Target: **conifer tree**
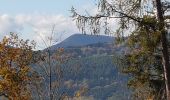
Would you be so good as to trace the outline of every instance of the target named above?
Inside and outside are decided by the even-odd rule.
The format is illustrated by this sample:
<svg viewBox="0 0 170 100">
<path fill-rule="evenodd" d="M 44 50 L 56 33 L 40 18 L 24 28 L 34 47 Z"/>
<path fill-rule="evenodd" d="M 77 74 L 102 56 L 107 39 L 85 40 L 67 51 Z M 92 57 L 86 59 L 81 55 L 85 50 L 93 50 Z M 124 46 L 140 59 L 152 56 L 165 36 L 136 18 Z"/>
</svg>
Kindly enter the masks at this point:
<svg viewBox="0 0 170 100">
<path fill-rule="evenodd" d="M 87 15 L 81 15 L 76 12 L 76 9 L 72 8 L 71 11 L 73 15 L 72 16 L 76 21 L 77 27 L 84 33 L 86 33 L 86 26 L 90 24 L 90 29 L 92 34 L 99 34 L 101 29 L 101 24 L 102 26 L 104 24 L 105 28 L 104 32 L 108 34 L 109 33 L 111 32 L 112 27 L 108 27 L 108 22 L 109 24 L 110 19 L 115 19 L 119 21 L 119 27 L 116 32 L 113 32 L 118 36 L 116 37 L 120 40 L 125 36 L 124 33 L 131 32 L 131 33 L 128 40 L 133 42 L 133 46 L 131 47 L 131 51 L 130 55 L 134 55 L 133 56 L 134 59 L 129 59 L 131 68 L 135 68 L 134 65 L 138 69 L 133 69 L 134 71 L 138 70 L 142 73 L 137 73 L 140 74 L 140 78 L 144 78 L 144 80 L 151 76 L 149 70 L 147 69 L 153 69 L 151 68 L 157 69 L 157 64 L 161 69 L 162 67 L 163 79 L 166 89 L 166 96 L 167 100 L 170 100 L 170 69 L 168 47 L 167 32 L 168 26 L 168 22 L 166 22 L 170 19 L 168 13 L 170 7 L 170 3 L 168 1 L 164 0 L 165 1 L 157 0 L 99 0 L 98 5 L 99 13 L 94 16 Z M 155 63 L 158 59 L 154 54 L 159 52 L 160 54 L 161 59 L 159 58 L 160 63 L 156 64 Z M 102 24 L 102 23 L 104 19 L 104 23 Z M 144 75 L 143 77 L 143 73 L 145 73 Z M 135 61 L 135 65 L 134 64 Z"/>
</svg>

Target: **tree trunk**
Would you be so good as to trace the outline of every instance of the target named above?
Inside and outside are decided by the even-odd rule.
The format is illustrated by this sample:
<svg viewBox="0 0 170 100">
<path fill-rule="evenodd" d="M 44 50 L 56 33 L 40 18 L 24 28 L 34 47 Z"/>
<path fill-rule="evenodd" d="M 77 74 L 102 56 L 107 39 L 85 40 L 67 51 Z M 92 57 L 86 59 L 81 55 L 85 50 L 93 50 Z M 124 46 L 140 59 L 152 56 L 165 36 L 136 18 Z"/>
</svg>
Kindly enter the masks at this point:
<svg viewBox="0 0 170 100">
<path fill-rule="evenodd" d="M 166 35 L 165 26 L 164 20 L 162 7 L 161 0 L 155 0 L 157 11 L 157 16 L 159 23 L 159 29 L 161 33 L 161 37 L 162 51 L 163 56 L 162 57 L 163 62 L 162 62 L 164 70 L 165 83 L 166 89 L 166 96 L 167 100 L 170 100 L 170 68 L 169 61 L 168 46 L 167 39 Z"/>
</svg>

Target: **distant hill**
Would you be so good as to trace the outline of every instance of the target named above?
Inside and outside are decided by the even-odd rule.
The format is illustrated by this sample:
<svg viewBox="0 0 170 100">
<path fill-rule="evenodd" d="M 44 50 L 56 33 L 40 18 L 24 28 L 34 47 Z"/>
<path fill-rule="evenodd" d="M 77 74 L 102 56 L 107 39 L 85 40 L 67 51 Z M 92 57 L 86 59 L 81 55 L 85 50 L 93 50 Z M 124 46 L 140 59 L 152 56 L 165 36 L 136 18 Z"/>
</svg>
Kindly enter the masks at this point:
<svg viewBox="0 0 170 100">
<path fill-rule="evenodd" d="M 127 84 L 129 76 L 127 76 L 121 73 L 119 67 L 117 64 L 118 60 L 121 55 L 120 54 L 126 51 L 126 44 L 116 45 L 114 45 L 114 43 L 115 37 L 103 36 L 86 35 L 80 34 L 76 34 L 71 36 L 62 42 L 58 44 L 51 47 L 51 53 L 50 53 L 52 57 L 55 57 L 57 51 L 56 49 L 60 47 L 64 47 L 64 51 L 60 57 L 64 57 L 68 58 L 63 62 L 65 63 L 59 63 L 58 65 L 58 61 L 54 59 L 52 59 L 52 71 L 54 71 L 52 74 L 52 81 L 55 81 L 60 78 L 62 83 L 58 88 L 57 92 L 60 94 L 62 93 L 66 93 L 69 97 L 74 97 L 79 90 L 83 89 L 86 91 L 81 95 L 85 97 L 86 98 L 81 100 L 130 100 L 127 98 L 129 98 L 131 94 L 131 90 L 128 89 Z M 38 65 L 40 64 L 38 63 L 39 64 L 35 64 L 35 70 L 43 76 L 44 76 L 46 80 L 45 79 L 44 83 L 49 82 L 49 76 L 45 76 L 46 75 L 46 71 L 44 71 L 43 67 Z M 63 76 L 58 78 L 58 74 L 56 74 L 56 71 L 57 67 L 61 68 L 60 70 Z M 47 51 L 38 51 L 37 56 L 38 57 L 43 57 L 43 53 Z M 44 63 L 47 67 L 47 69 L 49 64 L 48 63 L 47 65 L 45 61 Z"/>
<path fill-rule="evenodd" d="M 61 65 L 62 66 L 60 70 L 61 70 L 62 74 L 61 81 L 62 83 L 58 89 L 58 93 L 66 93 L 68 96 L 73 97 L 76 93 L 77 91 L 82 89 L 83 88 L 87 90 L 81 95 L 87 98 L 83 99 L 80 100 L 130 100 L 127 98 L 130 97 L 131 92 L 132 91 L 128 89 L 127 84 L 128 80 L 128 76 L 125 75 L 120 73 L 118 68 L 114 62 L 117 61 L 117 56 L 111 55 L 95 55 L 97 56 L 92 56 L 77 58 L 70 59 Z M 47 79 L 45 82 L 48 82 L 48 76 L 45 76 L 45 73 L 41 66 L 35 66 L 36 70 Z M 54 81 L 59 78 L 57 78 L 57 73 L 53 73 L 52 76 L 52 80 Z M 56 70 L 56 66 L 53 66 L 52 69 L 53 71 Z M 69 99 L 72 100 L 78 100 L 80 99 Z M 88 97 L 92 97 L 92 99 L 88 99 Z M 57 64 L 57 61 L 52 64 Z"/>
<path fill-rule="evenodd" d="M 63 47 L 61 48 L 74 47 L 83 46 L 91 44 L 102 43 L 110 43 L 114 41 L 114 37 L 106 36 L 102 35 L 96 36 L 98 35 L 87 35 L 79 34 L 75 34 L 71 36 L 66 39 L 60 43 L 55 45 L 51 47 L 51 50 L 55 50 L 55 49 L 59 48 Z"/>
</svg>

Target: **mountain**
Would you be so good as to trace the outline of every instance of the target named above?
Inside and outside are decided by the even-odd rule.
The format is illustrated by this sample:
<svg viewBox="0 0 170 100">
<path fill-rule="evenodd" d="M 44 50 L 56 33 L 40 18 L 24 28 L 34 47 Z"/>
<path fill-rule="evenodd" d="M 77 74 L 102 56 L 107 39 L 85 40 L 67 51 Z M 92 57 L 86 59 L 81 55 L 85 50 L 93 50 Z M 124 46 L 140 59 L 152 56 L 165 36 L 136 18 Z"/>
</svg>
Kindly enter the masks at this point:
<svg viewBox="0 0 170 100">
<path fill-rule="evenodd" d="M 63 47 L 61 48 L 74 47 L 83 46 L 91 44 L 102 43 L 106 43 L 115 41 L 114 40 L 114 38 L 109 36 L 99 35 L 100 36 L 94 35 L 89 35 L 79 34 L 75 34 L 71 36 L 66 39 L 60 43 L 55 45 L 51 47 L 52 50 L 56 50 L 56 48 L 60 48 Z"/>
<path fill-rule="evenodd" d="M 120 63 L 118 61 L 121 53 L 124 52 L 125 48 L 126 48 L 125 44 L 121 45 L 114 45 L 114 43 L 115 37 L 103 36 L 86 35 L 80 34 L 76 34 L 71 36 L 62 42 L 58 44 L 51 47 L 52 50 L 50 51 L 51 57 L 52 58 L 50 62 L 53 64 L 48 64 L 44 60 L 49 58 L 48 57 L 43 55 L 46 54 L 46 51 L 39 51 L 38 55 L 34 58 L 40 57 L 41 60 L 41 56 L 42 57 L 44 62 L 41 62 L 41 64 L 44 64 L 42 67 L 39 63 L 34 65 L 34 69 L 43 76 L 45 80 L 42 82 L 47 85 L 43 85 L 41 86 L 46 92 L 45 87 L 48 87 L 49 79 L 49 77 L 44 69 L 45 65 L 46 67 L 48 71 L 49 65 L 52 65 L 52 81 L 55 82 L 61 82 L 60 86 L 57 88 L 57 92 L 59 95 L 63 93 L 64 93 L 71 97 L 71 100 L 79 100 L 74 97 L 77 93 L 81 93 L 82 99 L 80 100 L 130 100 L 127 98 L 129 98 L 131 94 L 131 90 L 128 89 L 127 84 L 129 76 L 127 76 L 121 73 L 120 70 L 119 66 L 116 66 Z M 64 47 L 64 52 L 58 55 L 55 54 L 59 51 L 55 50 L 60 47 Z M 60 75 L 61 73 L 61 77 L 59 77 Z M 53 58 L 58 58 L 56 59 Z M 34 96 L 37 97 L 39 96 Z"/>
<path fill-rule="evenodd" d="M 124 75 L 125 74 L 120 73 L 118 67 L 116 67 L 116 64 L 114 64 L 117 60 L 117 56 L 115 55 L 94 55 L 96 56 L 92 56 L 77 58 L 73 58 L 69 59 L 62 64 L 61 65 L 56 62 L 58 61 L 52 61 L 54 66 L 52 66 L 52 71 L 54 71 L 52 74 L 52 81 L 54 82 L 60 80 L 62 84 L 57 88 L 57 93 L 60 94 L 65 93 L 69 96 L 71 97 L 70 100 L 79 100 L 78 98 L 72 98 L 76 95 L 78 91 L 84 91 L 81 96 L 85 98 L 80 100 L 130 100 L 128 98 L 131 94 L 131 90 L 128 89 L 127 84 L 128 80 L 128 76 Z M 46 80 L 42 83 L 49 83 L 49 79 L 48 81 L 49 76 L 46 76 L 44 69 L 40 66 L 35 66 L 36 70 L 43 75 Z M 58 77 L 58 71 L 56 74 L 55 70 L 59 67 L 61 72 L 62 77 Z M 48 87 L 45 84 L 44 87 Z M 45 99 L 46 95 L 43 95 L 44 97 Z M 34 99 L 37 100 L 37 99 L 38 98 Z"/>
</svg>

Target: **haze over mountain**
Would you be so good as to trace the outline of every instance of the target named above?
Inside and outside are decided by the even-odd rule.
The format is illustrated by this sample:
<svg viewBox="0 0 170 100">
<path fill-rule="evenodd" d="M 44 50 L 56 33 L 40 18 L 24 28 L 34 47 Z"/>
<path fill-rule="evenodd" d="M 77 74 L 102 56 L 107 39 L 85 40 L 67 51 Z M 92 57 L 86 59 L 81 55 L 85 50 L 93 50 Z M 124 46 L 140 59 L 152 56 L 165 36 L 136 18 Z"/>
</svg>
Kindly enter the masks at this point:
<svg viewBox="0 0 170 100">
<path fill-rule="evenodd" d="M 55 49 L 59 48 L 63 47 L 61 48 L 74 47 L 83 46 L 91 44 L 102 43 L 112 43 L 114 41 L 114 37 L 101 35 L 97 36 L 98 35 L 88 35 L 80 34 L 77 34 L 73 35 L 69 37 L 60 43 L 52 46 L 51 49 L 51 50 L 55 50 Z"/>
<path fill-rule="evenodd" d="M 67 38 L 67 39 L 60 43 L 51 47 L 51 57 L 55 58 L 55 56 L 57 52 L 57 48 L 63 47 L 64 51 L 61 55 L 62 58 L 65 57 L 63 61 L 65 62 L 61 63 L 57 63 L 59 62 L 55 59 L 52 60 L 52 71 L 54 71 L 52 74 L 52 81 L 54 81 L 58 79 L 58 78 L 55 71 L 60 65 L 62 74 L 61 80 L 62 84 L 58 88 L 58 94 L 65 93 L 71 97 L 72 97 L 78 93 L 76 92 L 82 89 L 82 88 L 86 90 L 87 89 L 88 90 L 81 95 L 86 99 L 82 99 L 85 100 L 128 100 L 127 97 L 129 97 L 131 93 L 126 84 L 129 77 L 120 73 L 116 62 L 119 60 L 120 53 L 124 51 L 124 46 L 120 46 L 114 45 L 114 41 L 115 39 L 114 37 L 106 36 L 86 35 L 80 34 L 76 34 Z M 44 83 L 48 83 L 49 81 L 49 76 L 46 76 L 46 73 L 39 64 L 35 64 L 36 67 L 34 67 L 37 72 L 46 77 Z M 44 53 L 45 55 L 46 50 L 42 51 L 39 51 L 38 56 L 39 57 L 43 56 Z M 48 64 L 44 62 L 47 67 L 48 69 Z"/>
</svg>

